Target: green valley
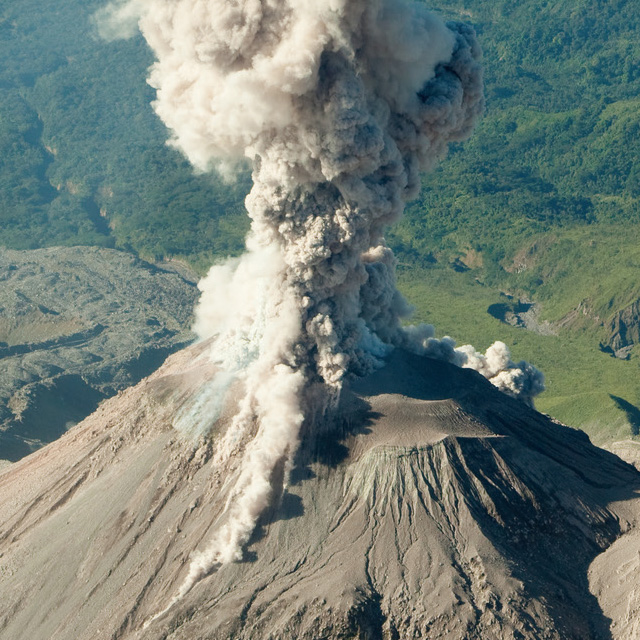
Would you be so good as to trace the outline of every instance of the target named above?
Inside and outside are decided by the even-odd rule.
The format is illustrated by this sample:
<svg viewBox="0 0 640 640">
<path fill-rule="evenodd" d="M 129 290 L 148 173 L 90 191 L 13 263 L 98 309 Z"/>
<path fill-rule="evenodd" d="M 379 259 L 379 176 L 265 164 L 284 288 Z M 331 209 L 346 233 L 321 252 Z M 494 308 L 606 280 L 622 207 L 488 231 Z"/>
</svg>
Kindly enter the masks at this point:
<svg viewBox="0 0 640 640">
<path fill-rule="evenodd" d="M 636 346 L 635 304 L 640 298 L 640 164 L 640 51 L 638 6 L 629 0 L 569 0 L 561 4 L 545 1 L 448 0 L 439 6 L 442 15 L 474 24 L 485 50 L 486 114 L 470 141 L 454 146 L 438 168 L 424 179 L 421 197 L 409 206 L 404 219 L 389 232 L 389 241 L 399 257 L 399 284 L 416 309 L 416 319 L 435 324 L 440 335 L 446 333 L 483 349 L 499 338 L 510 346 L 515 359 L 525 358 L 546 372 L 547 389 L 536 405 L 561 421 L 585 429 L 598 443 L 638 436 L 636 409 L 640 404 L 640 347 Z M 144 83 L 151 57 L 140 37 L 106 42 L 100 39 L 92 17 L 102 1 L 59 0 L 50 6 L 26 0 L 0 6 L 0 209 L 0 245 L 13 250 L 63 245 L 96 245 L 122 249 L 153 261 L 169 258 L 186 260 L 201 274 L 215 260 L 241 252 L 248 224 L 242 202 L 251 182 L 246 168 L 233 184 L 193 171 L 181 155 L 165 143 L 168 133 L 152 111 L 153 90 Z M 546 331 L 539 333 L 503 322 L 488 311 L 533 304 Z"/>
</svg>

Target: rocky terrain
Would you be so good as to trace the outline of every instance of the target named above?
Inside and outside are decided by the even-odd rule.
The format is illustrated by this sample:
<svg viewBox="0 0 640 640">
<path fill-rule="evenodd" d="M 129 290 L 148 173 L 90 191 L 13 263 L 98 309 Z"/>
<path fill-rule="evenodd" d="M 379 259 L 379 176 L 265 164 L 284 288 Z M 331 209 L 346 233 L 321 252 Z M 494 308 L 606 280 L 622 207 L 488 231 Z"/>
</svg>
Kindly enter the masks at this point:
<svg viewBox="0 0 640 640">
<path fill-rule="evenodd" d="M 600 346 L 609 351 L 619 358 L 625 359 L 629 357 L 630 352 L 634 345 L 640 343 L 640 300 L 638 300 L 616 313 L 615 313 L 606 326 L 609 337 L 605 344 Z"/>
<path fill-rule="evenodd" d="M 630 440 L 617 441 L 610 444 L 606 448 L 624 460 L 633 465 L 640 471 L 640 443 L 636 440 Z"/>
<path fill-rule="evenodd" d="M 509 294 L 502 294 L 506 302 L 491 304 L 487 310 L 491 316 L 511 326 L 524 328 L 540 335 L 557 335 L 557 330 L 549 321 L 541 321 L 540 316 L 541 310 L 540 305 L 529 301 L 525 301 L 515 298 Z"/>
<path fill-rule="evenodd" d="M 92 412 L 102 400 L 135 383 L 158 367 L 166 357 L 192 339 L 189 329 L 197 289 L 185 270 L 181 273 L 161 269 L 127 254 L 113 250 L 84 247 L 58 248 L 29 251 L 0 250 L 0 459 L 14 461 L 56 438 Z"/>
<path fill-rule="evenodd" d="M 402 638 L 479 639 L 631 640 L 637 638 L 640 572 L 637 525 L 640 514 L 640 473 L 617 457 L 591 445 L 585 434 L 559 424 L 501 393 L 475 372 L 396 351 L 384 369 L 351 385 L 329 432 L 305 436 L 289 486 L 261 521 L 240 563 L 218 566 L 168 609 L 187 573 L 194 553 L 204 549 L 225 518 L 224 507 L 240 468 L 237 455 L 222 464 L 214 460 L 215 442 L 225 432 L 241 389 L 231 394 L 208 439 L 193 441 L 173 428 L 175 417 L 192 412 L 216 375 L 205 344 L 201 343 L 173 355 L 157 373 L 101 405 L 95 413 L 52 444 L 0 472 L 0 636 L 1 640 L 168 639 L 397 639 Z"/>
</svg>

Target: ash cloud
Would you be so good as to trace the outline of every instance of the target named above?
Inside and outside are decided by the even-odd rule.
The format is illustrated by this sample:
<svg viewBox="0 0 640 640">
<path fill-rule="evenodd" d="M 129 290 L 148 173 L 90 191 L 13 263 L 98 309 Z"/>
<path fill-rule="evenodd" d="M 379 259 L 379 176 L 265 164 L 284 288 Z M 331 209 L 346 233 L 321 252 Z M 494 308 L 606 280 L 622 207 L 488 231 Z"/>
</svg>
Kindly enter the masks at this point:
<svg viewBox="0 0 640 640">
<path fill-rule="evenodd" d="M 128 39 L 133 37 L 139 32 L 138 23 L 143 7 L 141 0 L 118 0 L 101 7 L 93 16 L 93 23 L 100 37 L 108 42 L 120 39 Z"/>
<path fill-rule="evenodd" d="M 422 325 L 406 327 L 403 331 L 406 340 L 405 347 L 417 354 L 446 361 L 460 367 L 472 369 L 484 376 L 495 386 L 503 392 L 532 406 L 534 398 L 545 389 L 544 376 L 535 366 L 523 360 L 516 363 L 512 361 L 507 345 L 500 341 L 494 342 L 483 355 L 471 345 L 465 345 L 456 348 L 456 342 L 449 336 L 439 339 L 435 338 L 435 328 L 431 325 Z"/>
<path fill-rule="evenodd" d="M 211 545 L 195 559 L 181 595 L 218 564 L 238 559 L 274 489 L 271 484 L 277 464 L 288 468 L 297 449 L 302 423 L 335 407 L 345 376 L 370 373 L 394 346 L 403 346 L 477 369 L 499 386 L 516 395 L 532 391 L 528 368 L 514 364 L 497 345 L 484 356 L 436 339 L 423 328 L 403 329 L 401 323 L 410 309 L 395 286 L 394 259 L 384 240 L 383 231 L 401 215 L 405 203 L 419 194 L 420 173 L 431 168 L 446 151 L 448 143 L 468 137 L 484 107 L 480 52 L 473 30 L 463 24 L 442 22 L 420 3 L 401 0 L 139 0 L 111 5 L 106 14 L 113 31 L 113 18 L 137 16 L 139 27 L 157 57 L 148 80 L 158 93 L 153 108 L 172 132 L 171 142 L 200 170 L 225 170 L 245 159 L 253 167 L 253 187 L 245 202 L 252 223 L 245 256 L 213 268 L 202 282 L 196 327 L 201 337 L 214 337 L 211 356 L 226 374 L 244 385 L 244 397 L 230 429 L 218 444 L 219 463 L 242 451 L 238 475 L 225 519 Z"/>
</svg>

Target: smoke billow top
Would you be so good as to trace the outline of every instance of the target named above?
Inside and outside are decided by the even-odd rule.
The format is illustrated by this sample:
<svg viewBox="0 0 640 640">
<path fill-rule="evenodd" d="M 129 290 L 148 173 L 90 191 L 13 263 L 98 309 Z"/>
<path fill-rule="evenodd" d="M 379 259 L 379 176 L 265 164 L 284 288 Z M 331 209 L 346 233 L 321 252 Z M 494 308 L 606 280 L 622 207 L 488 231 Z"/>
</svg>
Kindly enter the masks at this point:
<svg viewBox="0 0 640 640">
<path fill-rule="evenodd" d="M 385 228 L 399 218 L 406 202 L 418 195 L 421 172 L 430 169 L 450 143 L 468 137 L 484 107 L 480 54 L 473 30 L 463 24 L 442 22 L 420 3 L 403 0 L 135 0 L 113 5 L 102 13 L 102 23 L 112 35 L 116 18 L 137 18 L 142 33 L 157 56 L 148 80 L 157 91 L 156 112 L 173 133 L 171 141 L 198 169 L 228 172 L 242 160 L 252 163 L 253 187 L 245 202 L 252 223 L 244 256 L 213 268 L 200 285 L 202 296 L 197 312 L 197 331 L 202 337 L 213 338 L 212 357 L 218 361 L 225 381 L 240 380 L 244 386 L 243 400 L 229 430 L 218 444 L 217 461 L 242 453 L 227 513 L 209 548 L 194 559 L 182 593 L 218 564 L 239 559 L 260 514 L 272 497 L 274 470 L 281 464 L 287 470 L 295 453 L 303 423 L 335 407 L 345 376 L 370 373 L 396 345 L 476 369 L 510 394 L 530 398 L 542 389 L 541 375 L 527 363 L 512 364 L 505 346 L 497 342 L 484 356 L 468 346 L 457 349 L 451 339 L 435 340 L 431 326 L 403 328 L 400 322 L 410 309 L 395 287 L 394 258 L 383 238 Z M 211 397 L 222 397 L 226 383 L 218 383 Z M 181 424 L 194 418 L 181 415 Z"/>
</svg>

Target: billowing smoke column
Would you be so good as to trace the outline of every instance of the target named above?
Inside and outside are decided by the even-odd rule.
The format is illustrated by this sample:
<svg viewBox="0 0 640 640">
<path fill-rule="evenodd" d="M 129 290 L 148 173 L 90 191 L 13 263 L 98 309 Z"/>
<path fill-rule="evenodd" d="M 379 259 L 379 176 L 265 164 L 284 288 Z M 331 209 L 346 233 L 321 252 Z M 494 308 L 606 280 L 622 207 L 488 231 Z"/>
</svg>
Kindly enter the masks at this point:
<svg viewBox="0 0 640 640">
<path fill-rule="evenodd" d="M 138 16 L 141 30 L 157 56 L 149 81 L 157 90 L 155 110 L 172 132 L 172 141 L 198 169 L 228 172 L 242 159 L 252 163 L 254 185 L 245 203 L 252 222 L 244 257 L 213 268 L 200 285 L 202 292 L 196 328 L 202 337 L 214 337 L 212 353 L 228 379 L 242 379 L 245 391 L 238 414 L 218 446 L 217 462 L 243 452 L 226 519 L 209 549 L 194 560 L 183 593 L 217 564 L 239 559 L 258 518 L 272 495 L 274 470 L 280 464 L 287 470 L 296 451 L 302 425 L 334 406 L 346 375 L 369 373 L 395 345 L 475 367 L 491 379 L 504 375 L 499 384 L 514 394 L 532 395 L 531 370 L 513 364 L 499 346 L 485 357 L 466 347 L 455 351 L 452 341 L 435 341 L 429 327 L 404 330 L 400 325 L 409 308 L 395 287 L 394 259 L 383 238 L 384 229 L 401 215 L 405 202 L 418 194 L 421 171 L 428 170 L 446 150 L 448 142 L 467 138 L 484 106 L 479 50 L 473 31 L 463 24 L 441 22 L 420 3 L 401 0 L 136 0 L 111 7 L 111 16 Z"/>
<path fill-rule="evenodd" d="M 247 255 L 232 272 L 215 268 L 203 285 L 198 327 L 202 335 L 223 333 L 228 322 L 234 336 L 270 335 L 255 356 L 266 365 L 261 378 L 281 364 L 280 375 L 301 373 L 307 382 L 318 381 L 337 392 L 347 371 L 362 373 L 371 369 L 387 344 L 398 340 L 400 315 L 407 309 L 394 287 L 392 258 L 383 241 L 383 229 L 400 216 L 406 200 L 418 194 L 420 171 L 428 168 L 444 152 L 447 142 L 467 137 L 482 108 L 482 86 L 477 47 L 472 31 L 461 25 L 446 26 L 417 3 L 390 1 L 282 1 L 276 2 L 155 2 L 142 21 L 143 32 L 159 57 L 149 80 L 159 91 L 155 110 L 174 133 L 173 142 L 199 167 L 206 170 L 212 163 L 244 157 L 252 161 L 254 186 L 246 202 L 252 223 Z M 255 317 L 264 317 L 264 326 L 258 329 Z"/>
</svg>

